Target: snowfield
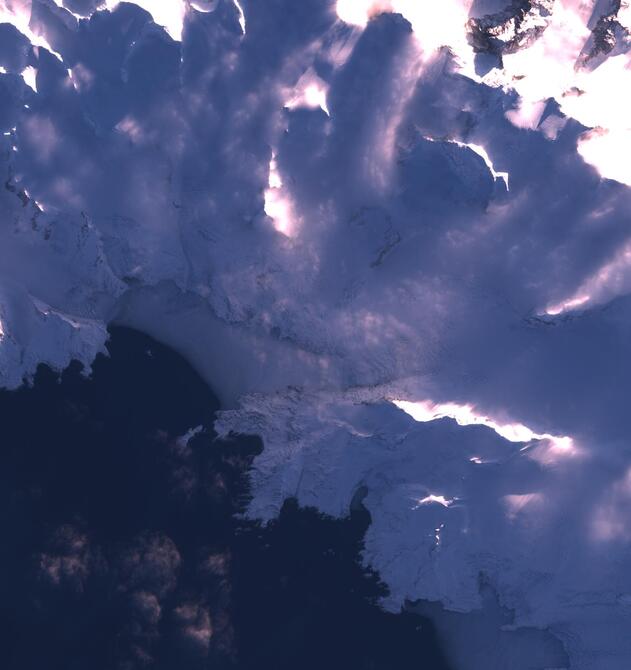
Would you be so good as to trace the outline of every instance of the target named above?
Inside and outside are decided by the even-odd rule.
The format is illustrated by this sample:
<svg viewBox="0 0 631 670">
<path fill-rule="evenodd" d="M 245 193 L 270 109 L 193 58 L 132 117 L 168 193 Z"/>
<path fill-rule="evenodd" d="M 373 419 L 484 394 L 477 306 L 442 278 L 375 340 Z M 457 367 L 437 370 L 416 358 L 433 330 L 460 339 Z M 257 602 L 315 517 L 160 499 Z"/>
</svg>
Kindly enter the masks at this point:
<svg viewBox="0 0 631 670">
<path fill-rule="evenodd" d="M 448 642 L 455 668 L 571 668 L 575 670 L 620 670 L 631 666 L 631 449 L 628 402 L 631 389 L 631 60 L 631 5 L 625 0 L 443 0 L 439 2 L 334 0 L 146 0 L 134 3 L 88 0 L 0 0 L 0 385 L 14 389 L 32 376 L 40 362 L 60 370 L 76 358 L 86 366 L 104 349 L 108 323 L 134 326 L 185 354 L 225 404 L 216 431 L 261 435 L 265 447 L 253 468 L 250 517 L 270 520 L 290 496 L 329 515 L 344 517 L 359 495 L 372 516 L 362 560 L 379 572 L 391 591 L 383 606 L 394 612 L 408 606 L 431 615 Z"/>
</svg>

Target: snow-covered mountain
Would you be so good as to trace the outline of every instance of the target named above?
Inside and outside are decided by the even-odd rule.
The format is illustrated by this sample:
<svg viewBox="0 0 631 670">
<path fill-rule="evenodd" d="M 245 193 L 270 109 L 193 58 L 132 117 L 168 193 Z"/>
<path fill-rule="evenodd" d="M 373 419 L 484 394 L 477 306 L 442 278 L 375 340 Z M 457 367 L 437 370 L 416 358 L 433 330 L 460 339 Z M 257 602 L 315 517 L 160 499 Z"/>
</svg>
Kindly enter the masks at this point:
<svg viewBox="0 0 631 670">
<path fill-rule="evenodd" d="M 631 313 L 631 171 L 626 157 L 631 149 L 629 39 L 631 8 L 626 0 L 443 0 L 439 2 L 342 0 L 186 1 L 0 0 L 0 384 L 15 389 L 42 363 L 61 369 L 74 357 L 88 366 L 103 346 L 110 322 L 134 326 L 183 352 L 214 388 L 226 407 L 217 430 L 261 434 L 265 447 L 253 470 L 251 516 L 271 519 L 288 496 L 340 517 L 360 491 L 372 517 L 363 560 L 378 570 L 392 591 L 384 606 L 396 610 L 416 600 L 439 602 L 446 617 L 485 608 L 489 592 L 509 614 L 475 634 L 489 641 L 511 629 L 510 643 L 492 643 L 485 667 L 505 667 L 506 648 L 519 642 L 521 667 L 626 668 L 631 661 L 631 601 L 629 508 L 631 499 L 628 411 Z M 481 667 L 462 641 L 473 614 L 451 626 L 458 668 Z"/>
</svg>

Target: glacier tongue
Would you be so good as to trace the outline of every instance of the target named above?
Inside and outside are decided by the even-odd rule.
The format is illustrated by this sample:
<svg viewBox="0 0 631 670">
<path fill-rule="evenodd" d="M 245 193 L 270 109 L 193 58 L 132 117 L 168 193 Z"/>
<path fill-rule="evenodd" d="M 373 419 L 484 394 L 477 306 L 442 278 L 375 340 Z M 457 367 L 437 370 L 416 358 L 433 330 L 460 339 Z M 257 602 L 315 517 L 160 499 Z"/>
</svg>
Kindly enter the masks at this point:
<svg viewBox="0 0 631 670">
<path fill-rule="evenodd" d="M 254 496 L 247 514 L 265 521 L 276 516 L 286 498 L 296 498 L 298 503 L 337 517 L 347 515 L 358 490 L 372 519 L 365 540 L 363 563 L 378 571 L 390 590 L 382 605 L 395 612 L 406 606 L 432 616 L 450 643 L 459 642 L 452 653 L 458 668 L 475 669 L 483 657 L 487 667 L 500 668 L 513 656 L 511 668 L 563 667 L 566 648 L 571 668 L 621 668 L 631 652 L 625 631 L 631 622 L 631 613 L 625 604 L 631 591 L 631 578 L 618 568 L 631 553 L 614 537 L 602 537 L 603 526 L 620 518 L 618 505 L 628 505 L 627 482 L 600 460 L 569 456 L 551 461 L 539 457 L 551 448 L 546 438 L 525 443 L 508 441 L 486 426 L 460 426 L 450 418 L 417 422 L 386 399 L 394 392 L 392 388 L 340 392 L 303 393 L 296 390 L 278 394 L 245 397 L 241 409 L 222 412 L 215 426 L 224 437 L 233 432 L 261 435 L 265 448 L 255 461 L 251 476 Z M 495 644 L 497 659 L 488 649 Z"/>
<path fill-rule="evenodd" d="M 630 182 L 624 147 L 629 146 L 629 3 L 559 0 L 554 3 L 451 0 L 440 2 L 245 2 L 109 3 L 109 10 L 90 0 L 0 0 L 0 386 L 15 388 L 43 362 L 59 370 L 75 358 L 87 366 L 103 347 L 108 323 L 133 325 L 183 352 L 219 394 L 226 408 L 217 430 L 259 434 L 265 446 L 253 469 L 250 516 L 270 520 L 289 496 L 334 516 L 343 516 L 360 488 L 372 518 L 362 560 L 379 571 L 391 590 L 384 606 L 396 611 L 410 601 L 441 603 L 445 621 L 487 607 L 499 626 L 511 625 L 531 647 L 533 629 L 546 629 L 564 644 L 572 668 L 618 670 L 631 664 L 628 512 L 631 504 L 628 404 L 631 375 Z M 465 409 L 486 420 L 456 423 L 447 417 L 416 422 L 393 404 L 394 400 Z M 498 600 L 489 604 L 482 583 Z"/>
</svg>

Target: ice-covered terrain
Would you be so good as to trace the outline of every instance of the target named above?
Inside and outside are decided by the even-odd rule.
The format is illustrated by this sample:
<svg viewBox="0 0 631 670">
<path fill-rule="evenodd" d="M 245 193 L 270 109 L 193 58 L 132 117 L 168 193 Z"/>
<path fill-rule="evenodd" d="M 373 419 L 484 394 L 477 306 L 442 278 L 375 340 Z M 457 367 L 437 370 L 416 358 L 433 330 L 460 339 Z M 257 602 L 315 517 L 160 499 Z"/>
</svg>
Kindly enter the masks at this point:
<svg viewBox="0 0 631 670">
<path fill-rule="evenodd" d="M 226 407 L 217 429 L 262 435 L 265 448 L 254 464 L 251 516 L 269 520 L 291 496 L 328 514 L 344 516 L 359 490 L 372 516 L 364 556 L 391 588 L 385 607 L 394 610 L 416 601 L 437 603 L 431 615 L 450 618 L 457 668 L 480 668 L 480 656 L 467 651 L 467 625 L 480 636 L 507 635 L 522 651 L 514 666 L 617 670 L 631 666 L 631 525 L 631 430 L 629 423 L 631 304 L 631 4 L 625 0 L 301 0 L 145 0 L 134 3 L 88 0 L 0 0 L 0 384 L 14 389 L 43 362 L 60 369 L 75 357 L 88 366 L 105 341 L 107 323 L 118 322 L 136 327 L 183 352 L 212 385 Z M 504 643 L 487 646 L 484 668 L 506 667 Z M 498 615 L 480 632 L 473 613 L 488 606 L 489 596 Z"/>
</svg>

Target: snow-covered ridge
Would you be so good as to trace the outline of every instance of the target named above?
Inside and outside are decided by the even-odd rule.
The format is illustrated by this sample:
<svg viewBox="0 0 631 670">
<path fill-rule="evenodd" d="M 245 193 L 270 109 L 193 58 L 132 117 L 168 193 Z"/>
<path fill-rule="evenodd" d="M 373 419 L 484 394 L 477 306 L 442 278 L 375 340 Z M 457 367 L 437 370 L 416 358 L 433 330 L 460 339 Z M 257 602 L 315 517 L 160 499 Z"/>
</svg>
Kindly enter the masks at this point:
<svg viewBox="0 0 631 670">
<path fill-rule="evenodd" d="M 251 474 L 255 495 L 248 514 L 263 519 L 275 517 L 287 496 L 334 516 L 346 516 L 357 490 L 367 491 L 362 501 L 372 516 L 363 557 L 365 564 L 377 570 L 391 589 L 384 606 L 395 612 L 414 600 L 439 601 L 448 611 L 474 612 L 484 605 L 481 578 L 496 590 L 501 606 L 512 612 L 512 629 L 546 629 L 563 642 L 573 668 L 622 667 L 629 653 L 625 632 L 630 615 L 621 604 L 631 590 L 631 580 L 619 570 L 622 508 L 628 506 L 627 477 L 608 471 L 600 460 L 558 448 L 552 437 L 512 443 L 484 425 L 459 427 L 453 420 L 425 418 L 419 423 L 383 399 L 392 389 L 336 393 L 303 394 L 294 390 L 285 394 L 247 397 L 239 411 L 224 412 L 216 425 L 221 435 L 234 431 L 261 434 L 265 447 Z M 460 668 L 479 668 L 480 657 L 465 650 L 454 654 Z M 525 656 L 511 667 L 532 667 L 538 654 L 526 646 Z M 502 667 L 488 656 L 489 639 L 479 641 L 490 667 Z M 603 621 L 609 621 L 609 632 L 602 632 Z"/>
<path fill-rule="evenodd" d="M 624 148 L 628 135 L 628 3 L 573 1 L 515 3 L 491 0 L 430 2 L 254 1 L 99 3 L 92 0 L 0 0 L 0 212 L 0 384 L 11 389 L 33 374 L 39 361 L 61 369 L 74 357 L 88 365 L 104 344 L 107 324 L 116 321 L 140 328 L 184 352 L 215 388 L 228 408 L 217 429 L 260 434 L 266 446 L 254 469 L 251 515 L 270 519 L 289 495 L 334 515 L 344 515 L 358 486 L 365 486 L 372 519 L 364 560 L 378 569 L 391 588 L 388 608 L 420 597 L 463 612 L 482 606 L 480 574 L 519 627 L 548 629 L 565 644 L 572 668 L 626 668 L 631 655 L 623 629 L 628 623 L 628 468 L 629 325 L 631 321 L 628 212 L 631 202 Z M 490 48 L 476 41 L 473 26 L 494 36 Z M 392 401 L 414 403 L 418 423 Z"/>
</svg>

